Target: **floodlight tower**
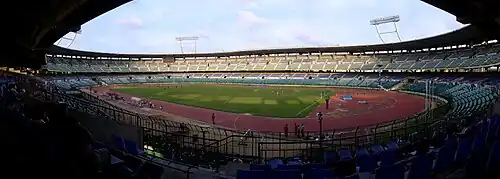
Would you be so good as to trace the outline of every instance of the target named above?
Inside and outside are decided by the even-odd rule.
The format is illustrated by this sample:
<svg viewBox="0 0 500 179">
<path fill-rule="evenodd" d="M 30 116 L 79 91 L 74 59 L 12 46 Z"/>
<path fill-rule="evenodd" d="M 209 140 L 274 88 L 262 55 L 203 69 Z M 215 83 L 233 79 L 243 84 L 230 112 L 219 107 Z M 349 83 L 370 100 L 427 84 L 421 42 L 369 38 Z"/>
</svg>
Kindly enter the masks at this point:
<svg viewBox="0 0 500 179">
<path fill-rule="evenodd" d="M 176 37 L 175 40 L 179 42 L 181 53 L 184 53 L 183 46 L 182 42 L 185 41 L 194 41 L 194 53 L 198 52 L 197 51 L 197 39 L 198 41 L 200 37 L 198 36 L 182 36 L 180 37 Z"/>
<path fill-rule="evenodd" d="M 64 46 L 62 47 L 68 48 L 73 44 L 76 39 L 76 37 L 82 33 L 82 32 L 81 28 L 80 30 L 72 32 L 70 32 L 62 37 L 57 41 L 56 40 L 55 45 L 60 46 Z M 62 42 L 65 41 L 64 43 Z"/>
<path fill-rule="evenodd" d="M 370 21 L 370 25 L 376 26 L 375 27 L 379 37 L 383 44 L 384 43 L 385 43 L 384 39 L 382 37 L 383 34 L 391 34 L 395 33 L 400 42 L 402 41 L 397 27 L 397 22 L 401 21 L 399 15 L 394 15 L 396 16 L 391 16 L 380 18 L 374 19 Z M 393 26 L 393 30 L 391 31 L 389 31 L 381 32 L 378 26 L 380 25 L 387 24 L 392 22 Z"/>
</svg>

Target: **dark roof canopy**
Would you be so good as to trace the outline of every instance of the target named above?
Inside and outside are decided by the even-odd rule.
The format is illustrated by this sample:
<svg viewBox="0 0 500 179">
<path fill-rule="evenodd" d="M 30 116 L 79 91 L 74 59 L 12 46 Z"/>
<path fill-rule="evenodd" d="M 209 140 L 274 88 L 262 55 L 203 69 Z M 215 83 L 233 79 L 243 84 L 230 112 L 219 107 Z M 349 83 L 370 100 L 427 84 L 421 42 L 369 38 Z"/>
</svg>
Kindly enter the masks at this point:
<svg viewBox="0 0 500 179">
<path fill-rule="evenodd" d="M 500 38 L 500 21 L 497 19 L 500 19 L 500 1 L 496 0 L 421 0 L 424 2 L 441 9 L 451 14 L 455 15 L 458 22 L 465 24 L 472 24 L 481 29 L 483 34 L 484 33 L 495 36 L 497 39 Z"/>
<path fill-rule="evenodd" d="M 457 45 L 478 42 L 482 42 L 488 39 L 488 37 L 484 36 L 473 26 L 467 26 L 455 31 L 432 37 L 425 38 L 417 40 L 386 44 L 370 45 L 350 46 L 328 47 L 293 48 L 275 49 L 252 50 L 248 51 L 223 52 L 219 53 L 208 53 L 186 54 L 124 54 L 104 53 L 83 51 L 75 50 L 54 46 L 50 49 L 48 53 L 55 54 L 77 56 L 104 57 L 142 58 L 181 57 L 213 57 L 232 56 L 255 55 L 277 54 L 290 53 L 317 53 L 321 52 L 325 53 L 332 52 L 350 52 L 354 53 L 358 52 L 379 51 L 404 50 L 418 50 L 422 49 Z"/>
<path fill-rule="evenodd" d="M 481 25 L 475 23 L 480 23 L 490 21 L 490 22 L 499 17 L 500 13 L 498 9 L 500 6 L 500 1 L 494 0 L 421 0 L 424 2 L 441 9 L 447 12 L 456 16 L 458 21 L 465 24 L 471 24 Z"/>
<path fill-rule="evenodd" d="M 43 62 L 44 50 L 52 46 L 54 42 L 70 31 L 80 31 L 81 25 L 98 16 L 131 0 L 33 0 L 13 0 L 5 3 L 1 12 L 3 17 L 5 17 L 0 35 L 2 42 L 6 44 L 2 49 L 1 63 L 9 65 L 31 66 Z M 34 60 L 39 60 L 38 63 Z"/>
</svg>

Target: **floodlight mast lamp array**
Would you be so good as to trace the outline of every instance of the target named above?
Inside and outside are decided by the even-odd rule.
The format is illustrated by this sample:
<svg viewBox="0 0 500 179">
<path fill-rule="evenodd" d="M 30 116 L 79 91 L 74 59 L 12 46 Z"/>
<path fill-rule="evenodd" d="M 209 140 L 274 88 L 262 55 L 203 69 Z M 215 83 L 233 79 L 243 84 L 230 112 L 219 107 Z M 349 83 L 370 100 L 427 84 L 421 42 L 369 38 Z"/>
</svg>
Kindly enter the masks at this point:
<svg viewBox="0 0 500 179">
<path fill-rule="evenodd" d="M 200 37 L 198 36 L 182 36 L 180 37 L 175 37 L 175 40 L 179 42 L 181 53 L 184 53 L 183 46 L 182 42 L 185 41 L 194 41 L 194 53 L 198 52 L 197 51 L 197 43 L 196 45 L 197 39 L 198 41 Z"/>
<path fill-rule="evenodd" d="M 383 34 L 390 34 L 394 33 L 396 34 L 399 41 L 402 41 L 400 36 L 399 31 L 397 27 L 397 24 L 400 20 L 399 14 L 394 16 L 390 16 L 381 18 L 374 19 L 370 21 L 370 25 L 376 26 L 375 27 L 380 40 L 383 42 L 381 43 L 385 43 L 384 39 L 382 37 Z M 378 26 L 384 24 L 389 24 L 387 23 L 392 23 L 394 28 L 395 29 L 391 31 L 381 32 Z"/>
</svg>

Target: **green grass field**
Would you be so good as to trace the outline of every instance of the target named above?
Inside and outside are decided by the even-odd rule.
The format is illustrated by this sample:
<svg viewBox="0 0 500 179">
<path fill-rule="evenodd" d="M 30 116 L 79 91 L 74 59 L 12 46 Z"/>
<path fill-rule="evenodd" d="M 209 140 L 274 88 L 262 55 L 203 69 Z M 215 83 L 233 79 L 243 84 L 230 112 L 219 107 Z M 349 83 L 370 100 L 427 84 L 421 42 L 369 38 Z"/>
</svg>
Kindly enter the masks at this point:
<svg viewBox="0 0 500 179">
<path fill-rule="evenodd" d="M 145 98 L 161 100 L 179 104 L 236 113 L 241 113 L 259 116 L 264 116 L 294 118 L 304 117 L 310 114 L 312 110 L 325 101 L 321 97 L 321 92 L 325 93 L 324 97 L 332 95 L 333 91 L 316 88 L 303 88 L 299 89 L 291 87 L 283 87 L 279 88 L 273 87 L 261 87 L 233 86 L 223 85 L 219 86 L 209 85 L 187 85 L 176 87 L 136 87 L 112 89 L 112 91 L 129 94 L 136 96 Z"/>
</svg>

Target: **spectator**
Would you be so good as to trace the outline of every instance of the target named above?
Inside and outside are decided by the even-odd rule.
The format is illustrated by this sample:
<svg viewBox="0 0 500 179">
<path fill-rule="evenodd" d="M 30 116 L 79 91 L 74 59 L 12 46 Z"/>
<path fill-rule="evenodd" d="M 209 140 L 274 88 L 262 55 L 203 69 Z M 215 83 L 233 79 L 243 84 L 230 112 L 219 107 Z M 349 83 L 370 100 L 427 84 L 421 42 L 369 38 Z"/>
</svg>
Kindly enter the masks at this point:
<svg viewBox="0 0 500 179">
<path fill-rule="evenodd" d="M 294 130 L 295 136 L 299 137 L 299 134 L 298 129 L 299 127 L 296 122 L 294 125 Z"/>
<path fill-rule="evenodd" d="M 284 128 L 284 133 L 285 137 L 288 137 L 288 124 L 286 124 Z"/>
<path fill-rule="evenodd" d="M 51 137 L 54 143 L 52 156 L 57 169 L 63 171 L 69 171 L 76 177 L 80 176 L 81 177 L 92 174 L 91 170 L 93 162 L 92 151 L 91 145 L 93 140 L 89 132 L 79 124 L 77 120 L 71 117 L 67 117 L 66 114 L 65 104 L 59 104 L 53 112 L 54 112 L 50 118 L 49 128 Z"/>
<path fill-rule="evenodd" d="M 301 124 L 300 129 L 301 137 L 305 137 L 304 126 L 305 128 L 304 124 Z"/>
</svg>

